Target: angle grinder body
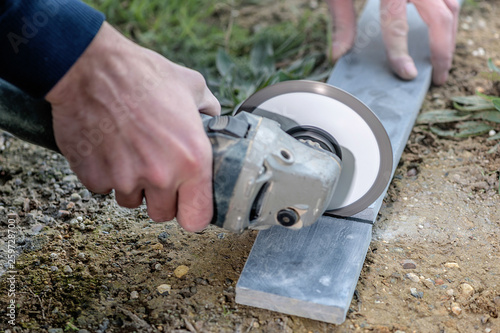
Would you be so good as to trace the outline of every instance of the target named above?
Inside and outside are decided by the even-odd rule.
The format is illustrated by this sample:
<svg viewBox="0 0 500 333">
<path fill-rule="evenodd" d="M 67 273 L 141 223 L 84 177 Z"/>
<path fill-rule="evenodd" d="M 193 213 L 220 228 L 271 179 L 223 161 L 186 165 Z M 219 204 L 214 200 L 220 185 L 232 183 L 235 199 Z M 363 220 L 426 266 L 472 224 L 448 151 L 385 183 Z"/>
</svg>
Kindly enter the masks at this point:
<svg viewBox="0 0 500 333">
<path fill-rule="evenodd" d="M 240 232 L 246 229 L 261 229 L 276 225 L 292 228 L 299 228 L 311 225 L 323 214 L 332 199 L 341 170 L 341 159 L 335 152 L 322 148 L 322 144 L 327 147 L 336 144 L 323 138 L 319 135 L 305 139 L 309 129 L 300 131 L 300 127 L 294 127 L 295 131 L 290 135 L 281 129 L 279 123 L 273 120 L 241 111 L 235 116 L 206 117 L 204 121 L 205 130 L 212 144 L 213 158 L 214 215 L 212 223 L 234 232 Z M 302 135 L 299 140 L 291 135 Z"/>
</svg>

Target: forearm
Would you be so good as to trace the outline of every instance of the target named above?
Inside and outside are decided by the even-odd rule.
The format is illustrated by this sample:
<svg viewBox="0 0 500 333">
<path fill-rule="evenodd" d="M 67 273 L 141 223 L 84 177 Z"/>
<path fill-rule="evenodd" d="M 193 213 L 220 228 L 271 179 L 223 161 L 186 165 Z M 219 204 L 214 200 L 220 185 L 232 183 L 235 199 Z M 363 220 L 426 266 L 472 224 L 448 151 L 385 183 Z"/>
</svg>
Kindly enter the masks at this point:
<svg viewBox="0 0 500 333">
<path fill-rule="evenodd" d="M 104 15 L 77 0 L 26 0 L 20 1 L 6 0 L 0 2 L 0 77 L 36 97 L 44 97 L 74 64 L 96 35 L 104 20 Z"/>
</svg>

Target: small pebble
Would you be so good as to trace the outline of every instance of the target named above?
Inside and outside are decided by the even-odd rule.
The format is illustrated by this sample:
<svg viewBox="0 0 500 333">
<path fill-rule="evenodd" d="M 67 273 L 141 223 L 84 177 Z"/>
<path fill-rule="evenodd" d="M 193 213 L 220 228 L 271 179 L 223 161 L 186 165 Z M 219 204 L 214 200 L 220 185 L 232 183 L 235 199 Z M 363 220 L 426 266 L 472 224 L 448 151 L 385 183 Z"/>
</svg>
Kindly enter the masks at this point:
<svg viewBox="0 0 500 333">
<path fill-rule="evenodd" d="M 423 292 L 418 292 L 416 288 L 410 288 L 411 295 L 417 298 L 423 298 Z"/>
<path fill-rule="evenodd" d="M 75 175 L 68 175 L 63 178 L 63 182 L 74 182 L 78 181 L 78 177 Z"/>
<path fill-rule="evenodd" d="M 130 299 L 138 299 L 139 297 L 139 293 L 136 291 L 132 291 L 130 294 Z"/>
<path fill-rule="evenodd" d="M 160 270 L 162 266 L 160 263 L 157 263 L 155 266 L 155 270 Z"/>
<path fill-rule="evenodd" d="M 443 265 L 447 268 L 459 268 L 459 267 L 458 263 L 453 262 L 450 262 L 446 263 Z"/>
<path fill-rule="evenodd" d="M 190 268 L 184 265 L 180 265 L 174 270 L 174 274 L 177 278 L 181 278 L 187 274 Z"/>
<path fill-rule="evenodd" d="M 92 198 L 90 197 L 92 196 L 90 191 L 86 189 L 83 189 L 83 190 L 79 192 L 79 194 L 83 201 L 84 200 L 86 201 Z"/>
<path fill-rule="evenodd" d="M 466 296 L 467 297 L 472 296 L 474 293 L 474 289 L 470 284 L 466 283 L 462 283 L 460 286 L 462 295 Z"/>
<path fill-rule="evenodd" d="M 63 272 L 67 274 L 71 274 L 73 272 L 70 266 L 68 265 L 66 265 L 65 267 L 64 265 Z"/>
<path fill-rule="evenodd" d="M 488 134 L 490 137 L 495 135 L 497 132 L 496 131 L 492 129 L 493 130 L 490 130 Z"/>
<path fill-rule="evenodd" d="M 430 289 L 434 287 L 434 281 L 432 279 L 428 278 L 427 279 L 423 279 L 422 282 L 426 287 Z"/>
<path fill-rule="evenodd" d="M 407 177 L 413 177 L 417 175 L 417 170 L 416 168 L 412 168 L 408 170 L 407 173 Z"/>
<path fill-rule="evenodd" d="M 443 280 L 439 278 L 438 277 L 435 281 L 435 285 L 442 285 L 444 284 L 444 280 Z"/>
<path fill-rule="evenodd" d="M 168 239 L 170 235 L 166 232 L 161 232 L 158 236 L 158 240 L 162 243 L 167 243 L 167 239 Z"/>
<path fill-rule="evenodd" d="M 485 50 L 481 47 L 480 46 L 477 50 L 473 50 L 472 53 L 473 56 L 477 57 L 484 56 L 485 54 Z"/>
<path fill-rule="evenodd" d="M 64 330 L 61 328 L 49 328 L 48 331 L 48 333 L 64 333 Z"/>
<path fill-rule="evenodd" d="M 85 259 L 85 253 L 81 252 L 79 253 L 78 254 L 78 258 L 83 259 Z"/>
<path fill-rule="evenodd" d="M 51 259 L 55 259 L 54 260 L 58 258 L 59 255 L 56 253 L 51 253 L 50 255 Z"/>
<path fill-rule="evenodd" d="M 492 330 L 491 328 L 485 328 L 485 333 L 489 333 L 493 331 Z"/>
<path fill-rule="evenodd" d="M 77 202 L 81 200 L 83 198 L 77 193 L 72 193 L 70 197 L 70 200 L 73 202 Z"/>
<path fill-rule="evenodd" d="M 157 244 L 153 244 L 151 247 L 152 249 L 160 251 L 161 250 L 164 248 L 162 244 L 160 243 L 155 243 Z"/>
<path fill-rule="evenodd" d="M 451 306 L 451 310 L 454 314 L 458 316 L 459 315 L 461 314 L 462 310 L 459 305 L 458 303 L 453 302 Z"/>
<path fill-rule="evenodd" d="M 157 287 L 157 292 L 161 295 L 167 295 L 169 294 L 171 290 L 171 286 L 167 284 L 163 284 Z"/>
<path fill-rule="evenodd" d="M 68 217 L 71 213 L 67 210 L 59 210 L 57 216 L 61 218 L 63 218 Z"/>
<path fill-rule="evenodd" d="M 416 264 L 413 260 L 407 259 L 405 260 L 403 260 L 402 265 L 403 269 L 416 269 L 417 265 Z"/>
<path fill-rule="evenodd" d="M 56 266 L 51 266 L 50 269 L 53 273 L 54 272 L 58 271 L 58 267 Z"/>
<path fill-rule="evenodd" d="M 449 296 L 454 296 L 454 290 L 452 289 L 450 289 L 446 291 L 446 294 Z"/>
<path fill-rule="evenodd" d="M 406 274 L 406 277 L 413 282 L 417 283 L 421 280 L 420 279 L 415 273 L 410 273 Z"/>
<path fill-rule="evenodd" d="M 43 225 L 41 224 L 37 224 L 35 225 L 31 228 L 31 229 L 33 233 L 37 233 L 41 231 L 43 229 Z"/>
</svg>

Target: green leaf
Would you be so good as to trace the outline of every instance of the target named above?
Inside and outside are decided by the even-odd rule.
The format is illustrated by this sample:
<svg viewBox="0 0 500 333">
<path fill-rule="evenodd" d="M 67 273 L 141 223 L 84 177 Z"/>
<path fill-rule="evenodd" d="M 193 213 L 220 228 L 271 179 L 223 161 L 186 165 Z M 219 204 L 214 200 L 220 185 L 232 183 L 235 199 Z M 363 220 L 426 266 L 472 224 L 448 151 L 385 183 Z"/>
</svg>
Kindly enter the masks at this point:
<svg viewBox="0 0 500 333">
<path fill-rule="evenodd" d="M 236 65 L 229 55 L 221 48 L 219 48 L 217 53 L 216 60 L 216 65 L 217 69 L 221 76 L 226 77 L 227 77 L 231 74 L 232 70 L 232 69 L 236 67 Z"/>
<path fill-rule="evenodd" d="M 495 108 L 499 111 L 500 111 L 500 98 L 496 98 L 492 100 L 492 102 Z"/>
<path fill-rule="evenodd" d="M 488 62 L 488 65 L 489 69 L 498 73 L 500 73 L 500 68 L 497 67 L 493 62 L 491 58 L 489 58 L 487 64 Z"/>
<path fill-rule="evenodd" d="M 274 53 L 272 45 L 270 41 L 266 39 L 261 39 L 254 45 L 251 51 L 250 56 L 250 67 L 252 71 L 255 75 L 262 73 L 270 74 L 274 72 L 275 68 Z"/>
<path fill-rule="evenodd" d="M 500 112 L 495 110 L 493 111 L 482 111 L 474 114 L 471 118 L 472 119 L 480 119 L 485 121 L 489 121 L 493 122 L 500 123 Z"/>
<path fill-rule="evenodd" d="M 463 138 L 480 135 L 484 134 L 490 131 L 493 127 L 489 124 L 475 121 L 466 122 L 455 125 L 460 130 L 443 130 L 435 126 L 430 127 L 431 132 L 438 135 L 438 136 L 445 137 Z"/>
<path fill-rule="evenodd" d="M 472 115 L 468 114 L 464 115 L 464 114 L 460 112 L 455 110 L 444 109 L 442 110 L 435 110 L 423 113 L 418 116 L 417 120 L 417 124 L 421 124 L 444 123 L 460 121 L 467 119 Z"/>
<path fill-rule="evenodd" d="M 457 128 L 460 128 L 460 130 L 456 135 L 456 137 L 464 138 L 468 137 L 481 135 L 486 133 L 490 131 L 490 130 L 494 128 L 490 125 L 486 123 L 474 121 L 468 121 L 470 122 L 466 122 L 458 124 L 457 123 Z"/>
<path fill-rule="evenodd" d="M 482 94 L 470 96 L 457 96 L 450 98 L 453 102 L 454 108 L 461 111 L 480 111 L 494 109 L 493 103 L 489 99 L 492 97 Z"/>
<path fill-rule="evenodd" d="M 495 107 L 491 101 L 488 101 L 488 103 L 472 105 L 464 106 L 456 102 L 453 103 L 454 108 L 460 111 L 466 112 L 479 111 L 491 110 L 495 108 Z"/>
<path fill-rule="evenodd" d="M 484 98 L 478 95 L 473 95 L 471 96 L 456 96 L 451 98 L 452 101 L 460 104 L 467 105 L 474 105 L 489 104 L 489 102 Z"/>
<path fill-rule="evenodd" d="M 430 127 L 431 132 L 439 136 L 444 137 L 456 137 L 457 133 L 457 131 L 453 130 L 443 130 L 437 127 L 433 126 Z"/>
<path fill-rule="evenodd" d="M 486 100 L 491 101 L 499 97 L 487 95 L 479 92 L 476 92 L 476 96 L 477 95 L 481 97 Z"/>
</svg>

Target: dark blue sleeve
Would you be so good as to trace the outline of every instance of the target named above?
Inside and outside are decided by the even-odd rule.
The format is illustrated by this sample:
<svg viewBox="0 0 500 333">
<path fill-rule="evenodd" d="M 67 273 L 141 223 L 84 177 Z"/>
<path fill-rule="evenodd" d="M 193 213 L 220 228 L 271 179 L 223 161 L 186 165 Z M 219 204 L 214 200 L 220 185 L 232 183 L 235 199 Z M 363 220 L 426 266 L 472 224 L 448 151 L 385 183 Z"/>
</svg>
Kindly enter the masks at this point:
<svg viewBox="0 0 500 333">
<path fill-rule="evenodd" d="M 59 80 L 70 68 L 84 51 L 97 33 L 104 20 L 104 15 L 79 0 L 0 0 L 0 77 L 35 97 L 44 97 Z"/>
</svg>

